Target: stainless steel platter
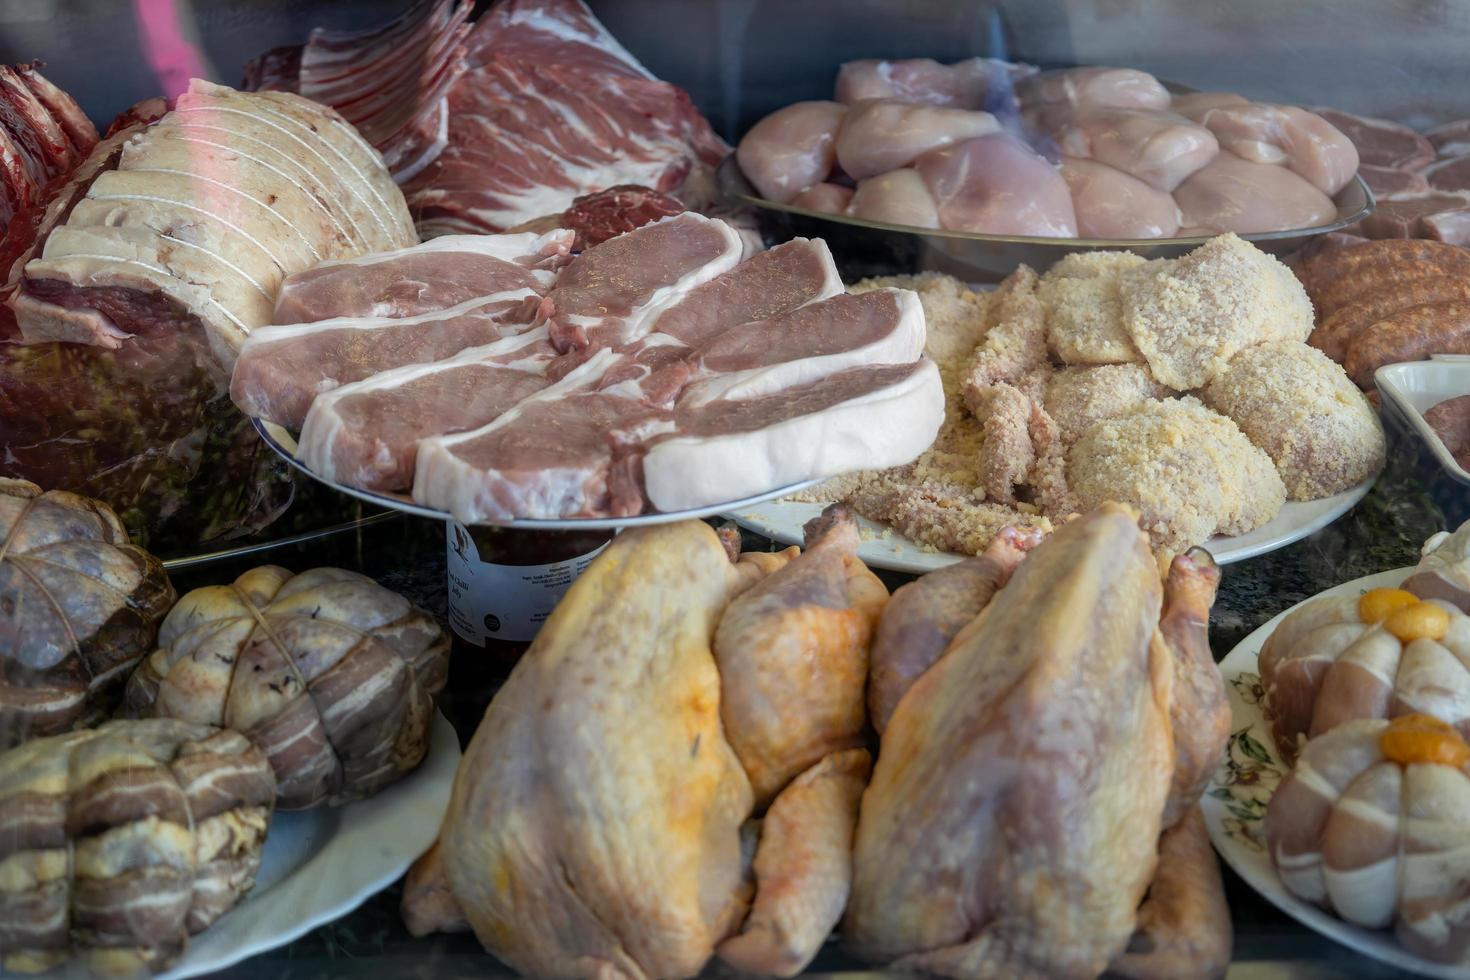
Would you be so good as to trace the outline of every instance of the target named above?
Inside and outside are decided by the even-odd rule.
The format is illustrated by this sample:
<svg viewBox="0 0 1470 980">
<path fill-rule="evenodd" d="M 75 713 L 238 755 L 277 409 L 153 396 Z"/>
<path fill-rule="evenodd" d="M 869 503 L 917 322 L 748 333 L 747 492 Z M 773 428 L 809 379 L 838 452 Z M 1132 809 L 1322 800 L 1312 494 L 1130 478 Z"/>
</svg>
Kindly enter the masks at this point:
<svg viewBox="0 0 1470 980">
<path fill-rule="evenodd" d="M 999 281 L 1024 263 L 1041 272 L 1069 253 L 1098 250 L 1128 250 L 1148 258 L 1172 258 L 1187 253 L 1207 241 L 1210 235 L 1159 239 L 1081 239 L 993 235 L 888 224 L 779 204 L 762 198 L 748 182 L 732 153 L 722 163 L 715 174 L 718 191 L 728 204 L 753 208 L 767 241 L 784 241 L 794 237 L 822 238 L 827 242 L 845 279 L 939 270 L 970 282 Z M 1266 251 L 1279 254 L 1294 250 L 1312 237 L 1348 227 L 1366 218 L 1376 205 L 1371 191 L 1358 175 L 1334 199 L 1339 212 L 1335 221 L 1312 228 L 1244 234 L 1240 236 Z"/>
<path fill-rule="evenodd" d="M 555 519 L 520 519 L 494 525 L 524 530 L 570 531 L 648 526 L 715 516 L 788 495 L 814 485 L 821 480 L 810 480 L 778 488 L 746 498 L 677 512 L 653 512 L 630 517 Z M 326 480 L 308 468 L 296 458 L 297 440 L 280 425 L 256 418 L 251 421 L 263 441 L 291 465 L 320 483 L 352 497 L 394 511 L 442 521 L 454 519 L 448 512 L 420 505 L 404 495 L 372 492 Z"/>
</svg>

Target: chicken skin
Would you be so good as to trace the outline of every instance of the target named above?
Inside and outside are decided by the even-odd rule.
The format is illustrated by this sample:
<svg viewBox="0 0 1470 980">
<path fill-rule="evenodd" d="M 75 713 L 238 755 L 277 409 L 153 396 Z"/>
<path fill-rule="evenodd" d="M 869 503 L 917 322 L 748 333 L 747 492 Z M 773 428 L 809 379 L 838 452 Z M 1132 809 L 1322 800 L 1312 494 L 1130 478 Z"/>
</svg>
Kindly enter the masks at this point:
<svg viewBox="0 0 1470 980">
<path fill-rule="evenodd" d="M 870 771 L 863 694 L 870 640 L 888 593 L 856 558 L 857 528 L 845 509 L 831 508 L 807 526 L 807 550 L 739 555 L 737 538 L 695 521 L 629 531 L 619 536 L 570 589 L 494 700 L 463 758 L 438 843 L 411 868 L 404 895 L 404 918 L 414 934 L 469 925 L 486 948 L 519 972 L 537 976 L 627 978 L 695 976 L 717 952 L 738 968 L 791 977 L 806 967 L 835 925 L 847 903 L 858 801 Z"/>
<path fill-rule="evenodd" d="M 1133 511 L 1108 503 L 1062 527 L 1019 561 L 1014 542 L 1000 544 L 989 570 L 969 569 L 976 610 L 938 658 L 900 697 L 886 725 L 872 782 L 864 794 L 854 848 L 853 891 L 845 921 L 845 936 L 860 955 L 884 965 L 960 978 L 1091 978 L 1110 968 L 1137 978 L 1216 975 L 1229 963 L 1230 927 L 1220 879 L 1196 803 L 1205 778 L 1222 755 L 1230 718 L 1222 684 L 1206 643 L 1207 621 L 1220 573 L 1202 551 L 1175 558 L 1163 585 Z M 891 660 L 890 646 L 906 637 L 930 651 L 933 638 L 910 623 L 918 616 L 951 623 L 948 580 L 921 589 L 927 579 L 895 594 L 874 643 L 874 671 Z"/>
</svg>

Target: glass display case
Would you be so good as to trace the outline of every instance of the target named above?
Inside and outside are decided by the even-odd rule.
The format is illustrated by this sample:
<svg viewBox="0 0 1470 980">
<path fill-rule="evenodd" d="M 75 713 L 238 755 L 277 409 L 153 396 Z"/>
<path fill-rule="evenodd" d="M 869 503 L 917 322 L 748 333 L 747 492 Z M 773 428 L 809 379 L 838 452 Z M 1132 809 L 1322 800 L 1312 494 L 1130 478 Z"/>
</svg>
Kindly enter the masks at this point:
<svg viewBox="0 0 1470 980">
<path fill-rule="evenodd" d="M 0 970 L 257 977 L 836 974 L 1314 977 L 1469 976 L 1470 783 L 1470 399 L 1470 2 L 687 0 L 5 0 L 0 3 L 0 439 Z"/>
</svg>

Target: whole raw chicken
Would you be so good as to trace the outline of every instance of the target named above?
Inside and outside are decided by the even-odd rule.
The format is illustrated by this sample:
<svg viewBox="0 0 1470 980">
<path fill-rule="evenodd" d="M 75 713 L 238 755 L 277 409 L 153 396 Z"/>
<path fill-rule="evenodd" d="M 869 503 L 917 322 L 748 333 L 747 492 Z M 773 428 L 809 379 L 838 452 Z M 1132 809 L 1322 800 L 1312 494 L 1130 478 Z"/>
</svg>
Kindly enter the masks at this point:
<svg viewBox="0 0 1470 980">
<path fill-rule="evenodd" d="M 1133 512 L 1108 503 L 1060 529 L 1033 550 L 997 591 L 993 582 L 1015 565 L 1014 542 L 990 558 L 996 567 L 984 584 L 995 597 L 956 634 L 941 657 L 910 686 L 887 721 L 871 785 L 864 794 L 854 848 L 852 893 L 844 929 L 848 942 L 865 958 L 895 967 L 963 978 L 1091 978 L 1108 969 L 1132 977 L 1186 977 L 1221 973 L 1229 959 L 1229 916 L 1196 801 L 1205 779 L 1221 757 L 1230 715 L 1204 633 L 1219 573 L 1201 552 L 1176 558 L 1164 587 Z"/>
<path fill-rule="evenodd" d="M 810 961 L 839 918 L 847 900 L 857 802 L 869 772 L 863 700 L 869 642 L 888 594 L 856 557 L 858 530 L 844 510 L 833 508 L 806 527 L 807 551 L 737 556 L 733 541 L 694 521 L 622 533 L 571 588 L 490 706 L 461 764 L 438 843 L 411 870 L 404 898 L 404 917 L 414 934 L 468 924 L 487 949 L 523 973 L 562 977 L 685 977 L 697 974 L 715 952 L 739 970 L 791 977 Z M 750 819 L 770 799 L 762 821 Z"/>
</svg>

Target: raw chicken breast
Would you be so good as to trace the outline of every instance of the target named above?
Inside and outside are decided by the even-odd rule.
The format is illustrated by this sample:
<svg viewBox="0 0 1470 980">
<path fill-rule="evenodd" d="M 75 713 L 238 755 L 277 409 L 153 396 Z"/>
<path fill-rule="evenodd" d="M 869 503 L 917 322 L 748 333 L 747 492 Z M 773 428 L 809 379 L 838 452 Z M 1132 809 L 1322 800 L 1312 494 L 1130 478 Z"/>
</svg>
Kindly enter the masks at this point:
<svg viewBox="0 0 1470 980">
<path fill-rule="evenodd" d="M 837 214 L 845 213 L 854 195 L 853 189 L 829 182 L 823 182 L 809 188 L 791 200 L 793 206 L 815 211 Z"/>
<path fill-rule="evenodd" d="M 803 191 L 824 180 L 831 171 L 835 157 L 835 145 L 847 108 L 835 102 L 813 101 L 794 103 L 763 118 L 742 139 L 737 150 L 737 157 L 741 170 L 765 199 L 786 204 Z"/>
<path fill-rule="evenodd" d="M 1208 92 L 1196 92 L 1173 96 L 1169 109 L 1196 122 L 1201 122 L 1200 117 L 1208 110 L 1223 107 L 1250 105 L 1249 100 L 1232 93 Z"/>
<path fill-rule="evenodd" d="M 1084 67 L 1040 72 L 1017 82 L 1016 90 L 1021 99 L 1031 103 L 1059 103 L 1075 106 L 1103 106 L 1148 109 L 1164 109 L 1170 106 L 1171 95 L 1154 76 L 1142 71 L 1124 68 Z"/>
<path fill-rule="evenodd" d="M 853 107 L 842 124 L 836 143 L 836 158 L 843 171 L 858 181 L 906 166 L 926 152 L 999 131 L 1001 126 L 991 113 L 917 104 L 891 99 L 867 101 Z"/>
<path fill-rule="evenodd" d="M 1249 161 L 1268 164 L 1284 164 L 1326 194 L 1334 194 L 1346 185 L 1358 168 L 1359 155 L 1352 142 L 1339 130 L 1320 116 L 1298 107 L 1263 103 L 1209 107 L 1198 113 L 1197 120 L 1215 134 L 1222 147 Z"/>
<path fill-rule="evenodd" d="M 1013 101 L 1013 83 L 1015 79 L 1034 73 L 1034 67 L 977 57 L 947 65 L 925 58 L 890 61 L 867 59 L 844 63 L 839 70 L 835 87 L 837 101 L 849 105 L 868 99 L 898 98 L 913 102 L 978 110 Z"/>
<path fill-rule="evenodd" d="M 1053 237 L 1076 237 L 1077 228 L 1070 191 L 1057 169 L 1019 139 L 1005 133 L 996 133 L 925 154 L 914 165 L 936 200 L 940 221 L 944 228 L 984 233 Z"/>
<path fill-rule="evenodd" d="M 1172 191 L 1184 180 L 1214 159 L 1219 150 L 1217 139 L 1210 131 L 1173 112 L 1105 107 L 1083 109 L 1071 114 L 1051 129 L 1063 154 L 1097 161 L 1119 169 L 1160 191 Z"/>
<path fill-rule="evenodd" d="M 1192 175 L 1176 188 L 1175 197 L 1183 215 L 1182 225 L 1191 228 L 1202 228 L 1217 232 L 1260 232 L 1315 227 L 1333 220 L 1338 211 L 1330 198 L 1306 180 L 1285 167 L 1251 162 L 1229 151 L 1222 151 L 1213 161 Z"/>
<path fill-rule="evenodd" d="M 1079 235 L 1085 238 L 1116 238 L 1123 239 L 1171 237 L 1179 230 L 1180 211 L 1172 196 L 1116 168 L 1088 159 L 1067 156 L 1062 159 L 1061 173 L 1071 190 Z"/>
<path fill-rule="evenodd" d="M 851 198 L 848 210 L 855 217 L 892 224 L 928 228 L 940 228 L 940 223 L 937 204 L 927 185 L 916 169 L 904 168 L 862 181 Z"/>
</svg>

